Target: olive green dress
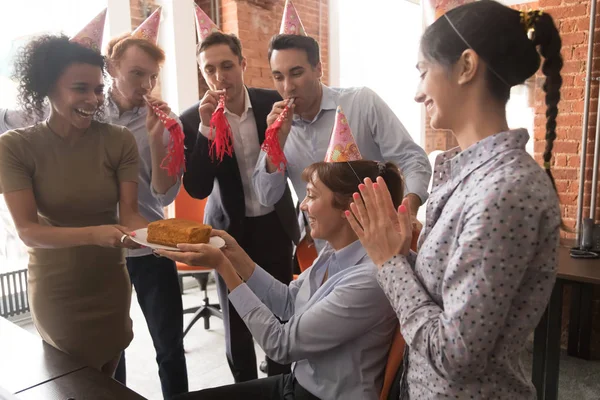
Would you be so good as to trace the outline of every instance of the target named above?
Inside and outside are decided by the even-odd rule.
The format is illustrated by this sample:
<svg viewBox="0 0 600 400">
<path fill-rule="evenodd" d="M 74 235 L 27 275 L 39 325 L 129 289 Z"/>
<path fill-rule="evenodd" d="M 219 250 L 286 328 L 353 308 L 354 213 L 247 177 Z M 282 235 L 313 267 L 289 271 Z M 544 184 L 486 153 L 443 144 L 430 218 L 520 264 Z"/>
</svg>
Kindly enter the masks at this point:
<svg viewBox="0 0 600 400">
<path fill-rule="evenodd" d="M 49 129 L 46 122 L 27 128 L 10 131 L 0 135 L 0 193 L 31 189 L 36 200 L 39 224 L 59 227 L 83 227 L 118 223 L 117 211 L 119 198 L 119 182 L 138 181 L 138 153 L 134 136 L 125 128 L 93 121 L 88 130 L 72 145 Z M 96 246 L 80 246 L 54 249 L 34 248 L 29 249 L 29 299 L 34 322 L 43 339 L 55 347 L 81 360 L 88 365 L 98 369 L 119 355 L 133 339 L 132 324 L 129 314 L 131 298 L 131 286 L 125 264 L 124 254 L 121 249 Z"/>
</svg>

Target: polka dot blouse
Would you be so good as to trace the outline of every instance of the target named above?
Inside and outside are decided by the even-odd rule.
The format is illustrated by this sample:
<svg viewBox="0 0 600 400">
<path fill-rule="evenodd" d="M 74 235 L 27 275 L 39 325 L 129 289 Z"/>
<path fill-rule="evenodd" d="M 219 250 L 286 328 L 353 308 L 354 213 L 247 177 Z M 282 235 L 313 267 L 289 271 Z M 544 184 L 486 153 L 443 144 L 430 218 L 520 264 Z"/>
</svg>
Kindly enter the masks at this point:
<svg viewBox="0 0 600 400">
<path fill-rule="evenodd" d="M 397 314 L 403 335 L 409 347 L 408 368 L 406 376 L 409 398 L 414 399 L 535 399 L 535 390 L 519 358 L 527 338 L 540 320 L 550 296 L 556 277 L 560 214 L 557 196 L 547 175 L 524 149 L 529 137 L 525 130 L 515 130 L 491 136 L 461 152 L 450 150 L 436 159 L 432 190 L 428 205 L 426 222 L 420 238 L 418 255 L 397 256 L 387 262 L 378 273 L 378 280 Z"/>
</svg>

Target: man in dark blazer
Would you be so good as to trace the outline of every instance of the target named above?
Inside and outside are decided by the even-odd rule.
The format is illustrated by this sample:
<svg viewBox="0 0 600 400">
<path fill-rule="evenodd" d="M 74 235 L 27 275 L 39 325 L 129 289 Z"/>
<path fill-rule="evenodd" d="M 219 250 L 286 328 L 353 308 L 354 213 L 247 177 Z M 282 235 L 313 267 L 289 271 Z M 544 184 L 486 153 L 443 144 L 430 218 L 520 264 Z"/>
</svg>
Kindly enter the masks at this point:
<svg viewBox="0 0 600 400">
<path fill-rule="evenodd" d="M 252 175 L 256 164 L 267 126 L 266 119 L 274 103 L 281 100 L 276 91 L 245 87 L 242 75 L 246 67 L 239 38 L 214 31 L 201 42 L 198 51 L 199 68 L 209 87 L 202 100 L 182 113 L 180 117 L 186 137 L 187 169 L 183 179 L 184 188 L 192 197 L 200 199 L 208 198 L 205 210 L 205 222 L 218 229 L 226 230 L 234 237 L 255 262 L 277 279 L 287 284 L 292 280 L 292 261 L 293 243 L 298 243 L 299 233 L 295 211 L 289 187 L 280 201 L 273 207 L 266 207 L 260 204 L 252 186 Z M 252 336 L 245 324 L 228 300 L 228 291 L 222 279 L 218 277 L 217 286 L 224 319 L 228 362 L 236 383 L 257 379 L 257 365 Z M 221 95 L 225 95 L 225 115 L 233 131 L 234 152 L 231 157 L 226 155 L 222 161 L 215 160 L 209 153 L 210 119 Z M 269 376 L 289 372 L 289 367 L 267 360 Z"/>
</svg>

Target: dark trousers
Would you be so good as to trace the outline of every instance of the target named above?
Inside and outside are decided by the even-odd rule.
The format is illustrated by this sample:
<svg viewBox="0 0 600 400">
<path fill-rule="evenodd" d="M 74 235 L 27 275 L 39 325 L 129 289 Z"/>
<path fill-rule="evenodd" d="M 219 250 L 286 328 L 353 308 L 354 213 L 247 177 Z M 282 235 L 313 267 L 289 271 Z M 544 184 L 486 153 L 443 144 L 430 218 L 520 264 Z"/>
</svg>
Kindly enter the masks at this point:
<svg viewBox="0 0 600 400">
<path fill-rule="evenodd" d="M 136 291 L 138 301 L 147 323 L 156 352 L 156 358 L 163 396 L 166 399 L 171 399 L 175 395 L 188 392 L 188 385 L 187 370 L 183 342 L 183 311 L 182 300 L 177 272 L 174 262 L 166 258 L 160 258 L 153 255 L 139 257 L 127 257 L 127 266 L 131 281 Z M 126 378 L 125 357 L 124 352 L 114 378 L 125 385 Z"/>
<path fill-rule="evenodd" d="M 193 392 L 176 397 L 176 400 L 280 400 L 320 400 L 315 396 L 302 387 L 294 378 L 291 374 L 281 375 L 230 385 Z"/>
<path fill-rule="evenodd" d="M 259 217 L 246 217 L 244 223 L 244 232 L 241 237 L 236 238 L 241 246 L 257 264 L 281 282 L 288 284 L 292 279 L 292 256 L 293 246 L 291 240 L 285 232 L 276 213 L 273 212 L 267 215 Z M 223 280 L 216 274 L 219 299 L 222 308 L 226 339 L 226 354 L 230 369 L 236 383 L 258 379 L 257 362 L 252 335 L 244 322 L 228 299 L 228 290 Z M 269 376 L 290 373 L 290 365 L 281 365 L 267 358 Z"/>
</svg>

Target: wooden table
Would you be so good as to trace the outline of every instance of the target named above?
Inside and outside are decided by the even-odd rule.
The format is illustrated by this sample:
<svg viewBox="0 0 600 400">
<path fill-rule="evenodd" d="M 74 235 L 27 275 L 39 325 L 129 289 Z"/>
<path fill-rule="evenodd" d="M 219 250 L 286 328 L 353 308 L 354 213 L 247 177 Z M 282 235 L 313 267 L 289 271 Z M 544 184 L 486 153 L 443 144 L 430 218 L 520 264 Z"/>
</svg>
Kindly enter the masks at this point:
<svg viewBox="0 0 600 400">
<path fill-rule="evenodd" d="M 538 400 L 558 400 L 558 389 L 560 354 L 563 293 L 564 284 L 574 284 L 573 299 L 569 333 L 569 347 L 577 343 L 580 336 L 586 334 L 585 330 L 591 326 L 591 307 L 580 309 L 581 299 L 592 295 L 589 291 L 589 285 L 600 284 L 600 259 L 577 259 L 570 256 L 570 247 L 560 246 L 558 254 L 558 277 L 546 310 L 535 331 L 533 359 L 532 379 L 537 391 Z M 585 285 L 582 292 L 581 284 Z"/>
<path fill-rule="evenodd" d="M 13 393 L 25 390 L 31 387 L 81 369 L 85 367 L 84 363 L 79 362 L 44 342 L 39 338 L 5 319 L 0 317 L 0 386 Z"/>
<path fill-rule="evenodd" d="M 144 398 L 111 378 L 94 369 L 88 367 L 44 342 L 39 338 L 5 319 L 0 317 L 0 388 L 6 392 L 14 393 L 17 399 L 46 400 L 65 400 L 69 399 L 78 400 L 139 400 Z"/>
<path fill-rule="evenodd" d="M 17 398 L 21 400 L 65 400 L 69 399 L 76 400 L 144 400 L 145 398 L 134 392 L 113 379 L 95 370 L 87 367 L 79 370 L 21 392 L 17 394 Z"/>
</svg>

